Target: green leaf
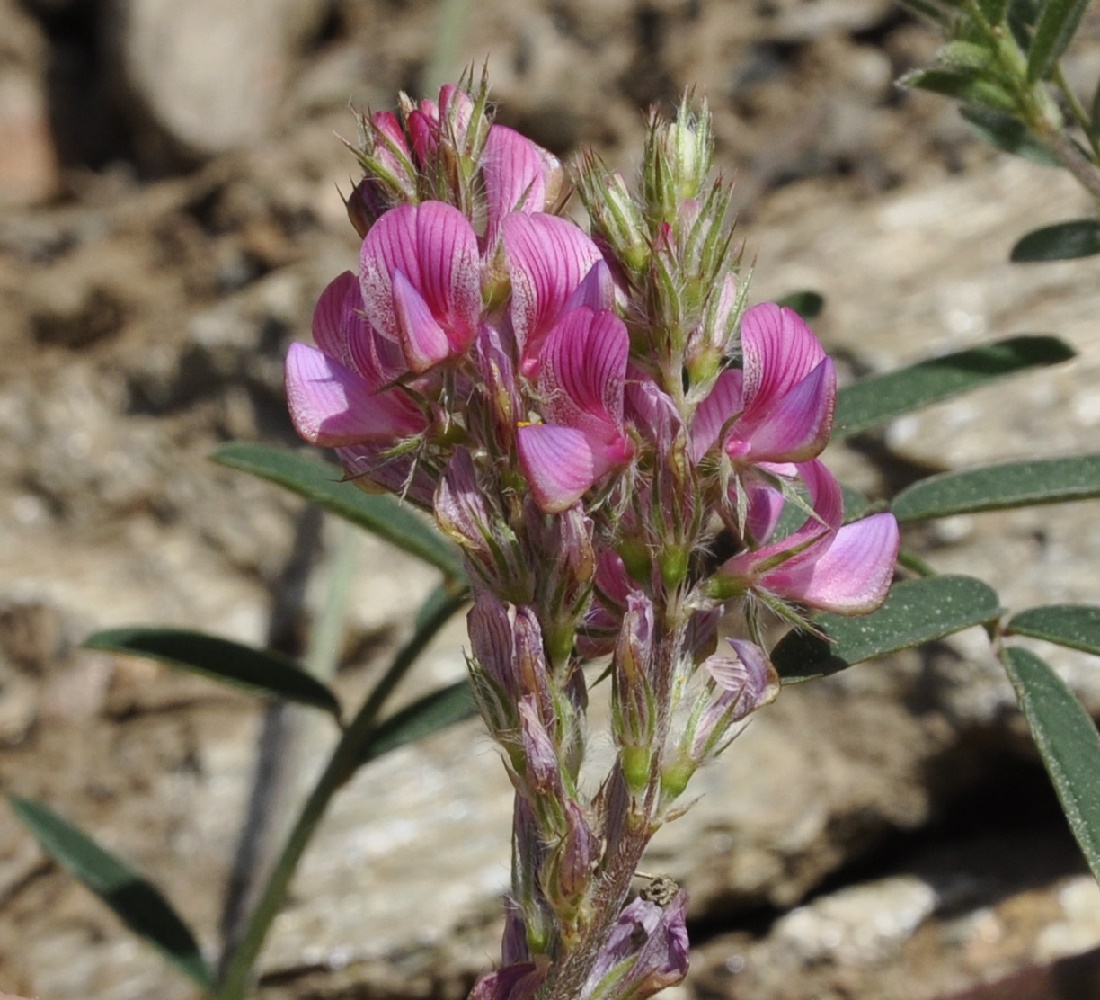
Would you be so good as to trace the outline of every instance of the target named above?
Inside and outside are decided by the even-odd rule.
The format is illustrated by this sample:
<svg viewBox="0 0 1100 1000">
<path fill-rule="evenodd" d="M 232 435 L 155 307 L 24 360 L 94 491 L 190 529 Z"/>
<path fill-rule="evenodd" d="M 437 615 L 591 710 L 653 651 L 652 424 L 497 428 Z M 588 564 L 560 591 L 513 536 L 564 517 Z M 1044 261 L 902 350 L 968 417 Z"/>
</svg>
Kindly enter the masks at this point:
<svg viewBox="0 0 1100 1000">
<path fill-rule="evenodd" d="M 968 105 L 974 105 L 1001 112 L 1014 113 L 1018 111 L 1016 99 L 1000 85 L 982 76 L 978 71 L 954 67 L 942 67 L 936 66 L 909 72 L 902 76 L 898 82 L 901 86 L 918 89 L 950 97 Z"/>
<path fill-rule="evenodd" d="M 1009 8 L 1009 0 L 979 0 L 979 5 L 983 15 L 993 28 L 1000 26 L 1005 19 Z"/>
<path fill-rule="evenodd" d="M 1045 0 L 1033 33 L 1027 64 L 1027 79 L 1029 83 L 1034 83 L 1046 77 L 1068 47 L 1076 32 L 1090 0 Z"/>
<path fill-rule="evenodd" d="M 228 467 L 245 471 L 283 486 L 339 516 L 368 530 L 406 552 L 436 567 L 451 577 L 462 578 L 464 574 L 462 559 L 458 550 L 428 523 L 392 496 L 366 493 L 351 482 L 344 479 L 342 470 L 332 464 L 281 449 L 257 444 L 233 443 L 219 447 L 212 456 L 213 460 Z"/>
<path fill-rule="evenodd" d="M 819 316 L 823 311 L 825 302 L 824 298 L 819 292 L 811 290 L 801 290 L 790 293 L 776 301 L 778 305 L 791 308 L 805 320 L 809 321 Z"/>
<path fill-rule="evenodd" d="M 1070 826 L 1095 877 L 1100 881 L 1100 741 L 1095 724 L 1073 693 L 1048 664 L 1028 650 L 1018 647 L 1006 647 L 1000 654 L 1044 763 L 1050 775 Z"/>
<path fill-rule="evenodd" d="M 1006 633 L 1040 639 L 1059 645 L 1100 656 L 1100 606 L 1077 604 L 1057 604 L 1031 608 L 1017 614 L 1007 622 Z"/>
<path fill-rule="evenodd" d="M 893 501 L 892 510 L 899 521 L 907 522 L 967 513 L 1073 501 L 1100 496 L 1100 453 L 1066 458 L 1025 460 L 936 475 L 920 481 L 902 491 Z"/>
<path fill-rule="evenodd" d="M 772 651 L 772 661 L 784 682 L 794 682 L 837 672 L 857 663 L 941 638 L 958 631 L 997 619 L 1000 610 L 997 593 L 982 581 L 965 576 L 937 576 L 896 583 L 882 608 L 866 616 L 848 617 L 826 612 L 813 617 L 813 625 L 822 632 L 821 636 L 805 631 L 794 631 L 785 636 Z"/>
<path fill-rule="evenodd" d="M 1027 52 L 1030 48 L 1035 25 L 1039 16 L 1040 0 L 1011 0 L 1008 12 L 1007 22 L 1014 39 L 1021 50 Z"/>
<path fill-rule="evenodd" d="M 1074 356 L 1074 350 L 1059 338 L 1047 335 L 1019 335 L 983 346 L 924 361 L 896 371 L 866 378 L 838 392 L 833 437 L 840 437 L 870 429 L 900 415 L 977 388 L 994 380 L 1029 369 L 1064 362 Z"/>
<path fill-rule="evenodd" d="M 993 63 L 995 55 L 986 38 L 979 41 L 951 40 L 936 53 L 936 63 L 945 68 L 967 71 L 982 71 Z"/>
<path fill-rule="evenodd" d="M 861 493 L 842 484 L 841 487 L 843 499 L 844 523 L 849 523 L 860 519 L 870 513 L 873 505 L 869 499 Z"/>
<path fill-rule="evenodd" d="M 10 795 L 9 801 L 15 815 L 37 840 L 42 849 L 108 905 L 129 929 L 158 949 L 180 971 L 205 991 L 213 989 L 213 976 L 191 931 L 165 898 L 148 880 L 101 847 L 79 829 L 61 818 L 40 802 Z"/>
<path fill-rule="evenodd" d="M 466 680 L 462 680 L 424 696 L 392 716 L 379 725 L 364 748 L 360 761 L 361 766 L 405 745 L 417 741 L 476 715 L 477 711 Z"/>
<path fill-rule="evenodd" d="M 970 106 L 960 108 L 960 113 L 979 133 L 987 142 L 999 149 L 1041 165 L 1057 166 L 1058 162 L 1046 147 L 1033 137 L 1025 123 L 1018 118 L 986 109 Z"/>
<path fill-rule="evenodd" d="M 1010 252 L 1010 261 L 1016 263 L 1038 263 L 1073 259 L 1100 254 L 1100 222 L 1094 219 L 1077 219 L 1037 229 L 1019 239 Z"/>
<path fill-rule="evenodd" d="M 88 638 L 84 644 L 87 648 L 151 658 L 260 694 L 326 710 L 339 721 L 341 713 L 340 705 L 331 690 L 300 667 L 291 659 L 274 652 L 258 649 L 218 637 L 184 629 L 131 627 L 101 631 Z"/>
</svg>

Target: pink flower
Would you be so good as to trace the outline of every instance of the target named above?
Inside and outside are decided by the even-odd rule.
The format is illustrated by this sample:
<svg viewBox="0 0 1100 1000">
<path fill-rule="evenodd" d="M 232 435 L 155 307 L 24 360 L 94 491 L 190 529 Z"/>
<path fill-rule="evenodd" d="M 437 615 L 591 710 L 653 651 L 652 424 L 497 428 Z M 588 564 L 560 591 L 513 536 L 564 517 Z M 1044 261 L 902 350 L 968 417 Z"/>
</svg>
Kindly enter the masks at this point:
<svg viewBox="0 0 1100 1000">
<path fill-rule="evenodd" d="M 514 130 L 494 124 L 490 129 L 481 160 L 481 169 L 487 212 L 487 229 L 483 244 L 487 251 L 491 250 L 497 239 L 502 220 L 511 212 L 541 213 L 548 207 L 548 200 L 555 198 L 562 183 L 562 167 L 558 159 Z"/>
<path fill-rule="evenodd" d="M 362 301 L 356 276 L 347 271 L 330 283 L 318 302 L 313 319 L 314 338 L 319 349 L 298 343 L 291 346 L 286 363 L 286 386 L 291 417 L 299 434 L 310 443 L 331 447 L 372 442 L 391 446 L 397 441 L 423 432 L 428 422 L 414 401 L 399 387 L 386 388 L 399 362 L 393 349 L 362 316 Z"/>
<path fill-rule="evenodd" d="M 625 465 L 633 455 L 633 446 L 625 432 L 623 420 L 623 395 L 629 340 L 625 324 L 611 311 L 580 307 L 566 312 L 547 337 L 540 358 L 537 386 L 543 400 L 542 413 L 545 422 L 521 425 L 518 434 L 519 459 L 538 505 L 545 513 L 559 513 L 569 507 L 610 470 Z"/>
<path fill-rule="evenodd" d="M 802 603 L 808 607 L 845 614 L 862 614 L 874 610 L 886 599 L 899 547 L 899 529 L 893 514 L 883 513 L 843 526 L 843 498 L 838 482 L 819 460 L 798 464 L 797 470 L 806 485 L 813 513 L 799 529 L 787 537 L 746 550 L 723 563 L 716 576 L 748 590 Z"/>
<path fill-rule="evenodd" d="M 382 216 L 364 238 L 360 256 L 360 280 L 365 314 L 382 335 L 400 344 L 409 370 L 420 373 L 456 354 L 463 353 L 476 336 L 481 310 L 480 260 L 476 236 L 468 220 L 458 209 L 441 202 L 425 202 L 418 205 L 399 205 Z"/>
<path fill-rule="evenodd" d="M 575 294 L 587 296 L 583 304 L 595 305 L 591 298 L 611 295 L 610 278 L 605 269 L 594 276 L 595 287 L 582 286 L 582 281 L 602 258 L 594 242 L 575 225 L 567 220 L 548 215 L 513 212 L 502 221 L 502 237 L 511 287 L 510 320 L 521 355 L 521 371 L 530 377 L 538 370 L 538 358 L 544 342 L 566 307 L 582 303 L 570 301 Z M 611 303 L 600 302 L 605 309 Z"/>
<path fill-rule="evenodd" d="M 836 370 L 810 329 L 793 310 L 766 303 L 748 309 L 741 320 L 742 369 L 728 370 L 719 377 L 709 397 L 697 408 L 692 429 L 694 455 L 698 460 L 717 443 L 736 466 L 801 462 L 816 457 L 828 442 L 836 396 Z"/>
<path fill-rule="evenodd" d="M 733 655 L 718 653 L 710 656 L 701 664 L 715 683 L 707 705 L 695 723 L 688 749 L 690 759 L 699 766 L 721 752 L 733 737 L 730 728 L 775 697 L 778 692 L 778 681 L 763 649 L 748 640 L 727 637 Z"/>
<path fill-rule="evenodd" d="M 441 131 L 445 129 L 452 133 L 453 138 L 459 148 L 464 145 L 466 134 L 471 122 L 474 104 L 468 92 L 452 84 L 447 84 L 440 88 L 438 102 L 425 99 L 420 102 L 419 107 L 408 115 L 407 125 L 414 152 L 422 166 L 428 165 L 435 156 L 440 144 Z"/>
</svg>

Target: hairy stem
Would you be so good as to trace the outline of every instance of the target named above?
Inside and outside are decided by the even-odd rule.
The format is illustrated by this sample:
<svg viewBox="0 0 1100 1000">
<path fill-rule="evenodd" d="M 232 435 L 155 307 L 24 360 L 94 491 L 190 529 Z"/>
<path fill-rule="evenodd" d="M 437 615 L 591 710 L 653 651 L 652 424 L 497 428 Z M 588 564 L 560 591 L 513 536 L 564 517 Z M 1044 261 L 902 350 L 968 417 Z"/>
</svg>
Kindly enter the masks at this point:
<svg viewBox="0 0 1100 1000">
<path fill-rule="evenodd" d="M 1053 127 L 1046 121 L 1036 130 L 1038 138 L 1063 167 L 1075 178 L 1096 201 L 1100 203 L 1100 172 L 1074 142 L 1061 130 Z"/>
<path fill-rule="evenodd" d="M 1070 113 L 1086 138 L 1092 151 L 1094 162 L 1100 158 L 1100 144 L 1093 132 L 1093 128 L 1089 116 L 1075 92 L 1070 86 L 1064 74 L 1061 64 L 1057 64 L 1053 78 L 1062 94 Z"/>
<path fill-rule="evenodd" d="M 684 640 L 686 615 L 682 611 L 682 595 L 676 590 L 654 609 L 660 635 L 654 650 L 654 692 L 659 714 L 649 781 L 639 815 L 630 816 L 616 835 L 610 831 L 606 858 L 591 901 L 592 919 L 578 942 L 553 970 L 541 993 L 543 1000 L 576 1000 L 580 995 L 625 904 L 646 847 L 660 826 L 662 751 L 668 739 L 671 723 L 674 680 Z M 621 779 L 621 774 L 612 773 L 608 784 Z"/>
</svg>

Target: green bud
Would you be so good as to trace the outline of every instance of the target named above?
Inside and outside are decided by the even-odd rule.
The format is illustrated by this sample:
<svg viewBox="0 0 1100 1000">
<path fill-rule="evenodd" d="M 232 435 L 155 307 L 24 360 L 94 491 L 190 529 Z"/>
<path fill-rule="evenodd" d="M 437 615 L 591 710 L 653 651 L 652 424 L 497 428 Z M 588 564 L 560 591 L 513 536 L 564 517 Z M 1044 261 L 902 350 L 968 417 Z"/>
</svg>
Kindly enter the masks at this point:
<svg viewBox="0 0 1100 1000">
<path fill-rule="evenodd" d="M 723 576 L 715 573 L 706 583 L 706 594 L 709 599 L 721 603 L 729 601 L 744 594 L 746 590 L 745 584 L 743 580 Z"/>
<path fill-rule="evenodd" d="M 628 538 L 623 541 L 618 548 L 618 552 L 629 575 L 636 581 L 643 582 L 650 580 L 652 564 L 652 556 L 649 548 L 643 540 L 636 538 Z"/>
<path fill-rule="evenodd" d="M 662 771 L 661 780 L 662 797 L 668 802 L 673 801 L 682 795 L 696 770 L 697 766 L 686 757 L 680 757 L 671 765 Z"/>
<path fill-rule="evenodd" d="M 652 760 L 652 748 L 647 746 L 625 746 L 620 749 L 620 759 L 627 787 L 632 795 L 641 795 L 649 785 Z"/>
<path fill-rule="evenodd" d="M 568 663 L 573 651 L 575 635 L 574 623 L 570 621 L 559 625 L 552 625 L 545 627 L 544 636 L 552 671 L 556 673 Z"/>
<path fill-rule="evenodd" d="M 660 555 L 660 564 L 662 579 L 666 587 L 672 590 L 678 587 L 687 577 L 689 565 L 689 549 L 682 545 L 673 545 L 663 549 Z"/>
</svg>

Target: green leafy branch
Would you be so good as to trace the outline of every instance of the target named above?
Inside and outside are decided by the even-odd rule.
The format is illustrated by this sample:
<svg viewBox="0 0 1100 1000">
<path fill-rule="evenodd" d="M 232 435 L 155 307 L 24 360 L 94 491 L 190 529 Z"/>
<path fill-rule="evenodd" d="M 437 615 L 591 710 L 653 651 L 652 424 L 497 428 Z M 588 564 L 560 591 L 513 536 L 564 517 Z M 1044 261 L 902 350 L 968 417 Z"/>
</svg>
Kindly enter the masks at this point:
<svg viewBox="0 0 1100 1000">
<path fill-rule="evenodd" d="M 1100 85 L 1096 88 L 1089 109 L 1069 84 L 1061 65 L 1089 4 L 1084 0 L 899 0 L 904 5 L 934 22 L 945 34 L 945 42 L 931 65 L 906 74 L 900 84 L 953 98 L 980 135 L 997 148 L 1044 164 L 1062 166 L 1100 203 Z M 1009 257 L 1013 262 L 1028 263 L 1068 259 L 1100 253 L 1100 220 L 1088 218 L 1054 224 L 1029 233 L 1016 244 Z"/>
</svg>

